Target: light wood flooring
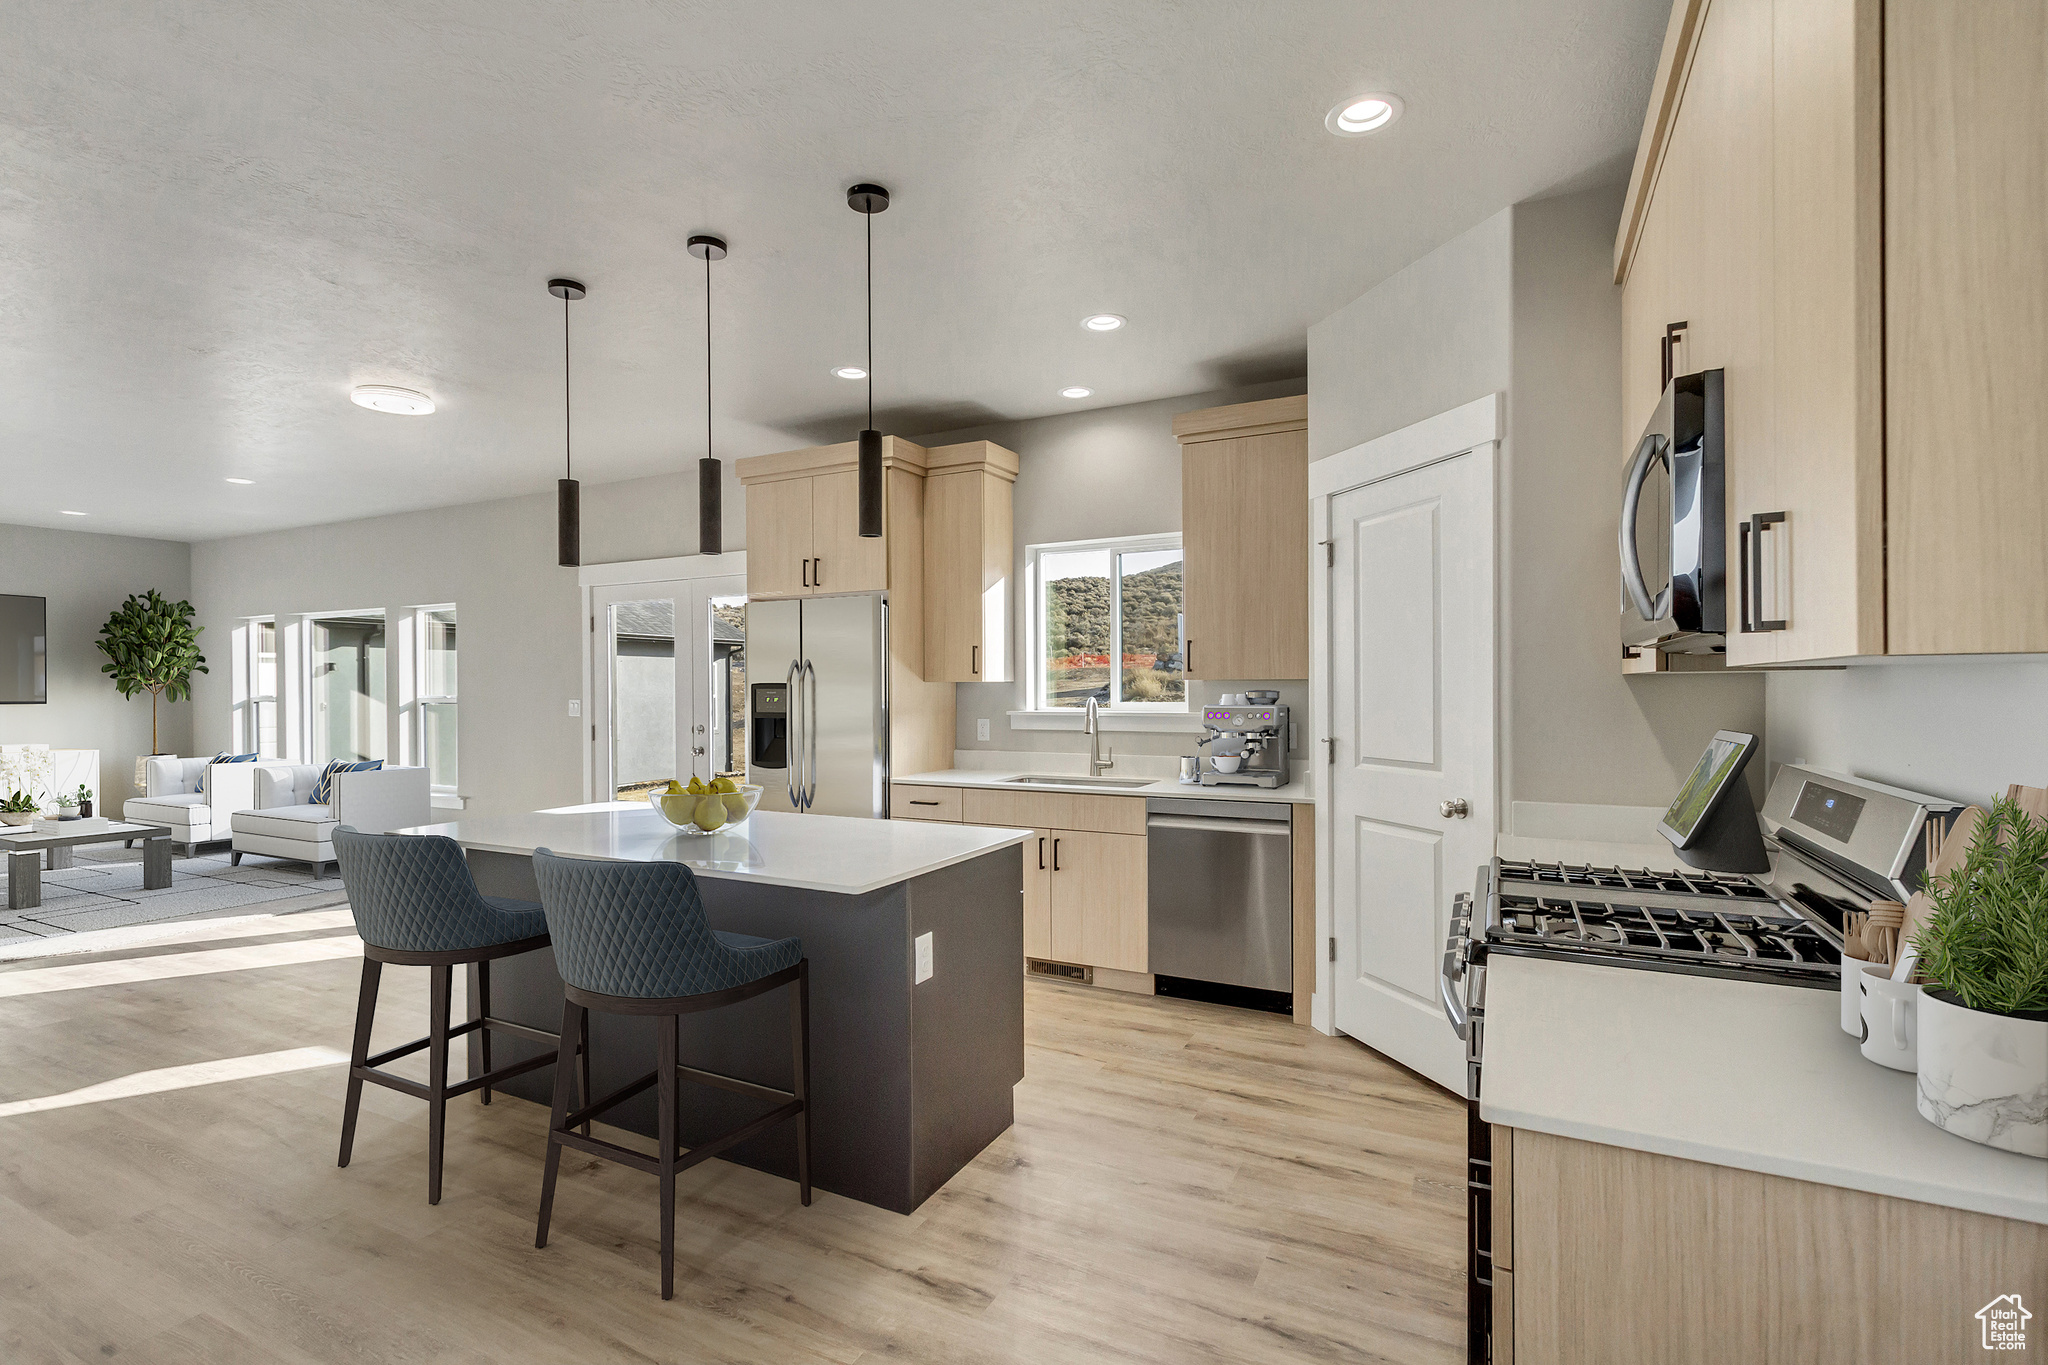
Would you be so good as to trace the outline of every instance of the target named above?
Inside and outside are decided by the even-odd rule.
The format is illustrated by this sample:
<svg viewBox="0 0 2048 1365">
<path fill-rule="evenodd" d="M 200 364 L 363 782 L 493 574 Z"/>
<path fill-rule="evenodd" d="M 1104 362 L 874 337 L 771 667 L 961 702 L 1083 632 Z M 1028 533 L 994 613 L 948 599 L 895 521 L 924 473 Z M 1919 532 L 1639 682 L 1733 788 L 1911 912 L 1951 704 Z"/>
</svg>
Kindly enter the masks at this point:
<svg viewBox="0 0 2048 1365">
<path fill-rule="evenodd" d="M 424 1105 L 369 1086 L 352 1168 L 334 1167 L 343 1075 L 324 1050 L 347 1048 L 359 969 L 340 910 L 110 955 L 0 965 L 0 1362 L 34 1362 L 879 1362 L 1110 1362 L 1459 1361 L 1463 1343 L 1463 1105 L 1363 1048 L 1272 1016 L 1045 982 L 1027 982 L 1027 1078 L 1017 1091 L 1017 1124 L 911 1217 L 823 1194 L 804 1210 L 789 1183 L 714 1160 L 679 1180 L 677 1298 L 658 1298 L 654 1181 L 610 1163 L 566 1161 L 549 1249 L 532 1248 L 545 1112 L 518 1100 L 451 1104 L 446 1191 L 440 1207 L 425 1205 Z M 377 1047 L 423 1032 L 426 971 L 387 967 Z"/>
</svg>

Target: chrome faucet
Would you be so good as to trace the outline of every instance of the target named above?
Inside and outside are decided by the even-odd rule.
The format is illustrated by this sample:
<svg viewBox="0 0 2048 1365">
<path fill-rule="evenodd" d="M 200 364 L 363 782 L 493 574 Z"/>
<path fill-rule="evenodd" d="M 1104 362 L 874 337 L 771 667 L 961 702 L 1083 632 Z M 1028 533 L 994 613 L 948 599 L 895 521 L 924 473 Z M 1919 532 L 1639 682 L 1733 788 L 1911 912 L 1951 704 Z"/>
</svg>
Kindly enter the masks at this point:
<svg viewBox="0 0 2048 1365">
<path fill-rule="evenodd" d="M 1099 776 L 1107 770 L 1114 767 L 1113 749 L 1105 756 L 1102 750 L 1098 702 L 1092 694 L 1086 700 L 1083 731 L 1089 736 L 1089 771 L 1091 776 Z"/>
</svg>

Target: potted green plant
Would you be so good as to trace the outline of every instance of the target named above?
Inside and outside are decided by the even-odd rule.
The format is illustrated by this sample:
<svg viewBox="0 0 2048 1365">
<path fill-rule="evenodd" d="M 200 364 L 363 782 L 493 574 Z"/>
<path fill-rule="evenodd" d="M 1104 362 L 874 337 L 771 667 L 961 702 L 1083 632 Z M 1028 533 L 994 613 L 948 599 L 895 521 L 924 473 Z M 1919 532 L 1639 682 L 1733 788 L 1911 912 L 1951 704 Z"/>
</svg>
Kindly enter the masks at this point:
<svg viewBox="0 0 2048 1365">
<path fill-rule="evenodd" d="M 26 826 L 32 823 L 39 810 L 37 800 L 27 793 L 15 789 L 0 805 L 0 824 L 11 826 Z"/>
<path fill-rule="evenodd" d="M 152 588 L 143 596 L 130 595 L 101 628 L 98 649 L 110 659 L 101 671 L 112 676 L 117 689 L 125 699 L 145 690 L 152 696 L 152 754 L 160 752 L 158 733 L 158 701 L 162 697 L 174 702 L 190 698 L 192 673 L 209 671 L 197 644 L 202 628 L 192 625 L 195 610 L 188 601 L 171 602 Z"/>
<path fill-rule="evenodd" d="M 57 807 L 59 819 L 75 819 L 78 815 L 77 803 L 78 799 L 75 793 L 66 791 L 58 794 L 54 797 L 54 802 Z"/>
<path fill-rule="evenodd" d="M 76 796 L 79 815 L 84 818 L 90 818 L 93 814 L 93 800 L 90 788 L 85 784 L 81 783 L 77 790 Z"/>
<path fill-rule="evenodd" d="M 1926 883 L 1935 909 L 1914 939 L 1925 987 L 1918 1009 L 1918 1111 L 1949 1133 L 1998 1148 L 2048 1159 L 2048 827 L 2007 798 L 1997 801 L 1977 828 L 1964 863 L 1947 876 Z"/>
</svg>

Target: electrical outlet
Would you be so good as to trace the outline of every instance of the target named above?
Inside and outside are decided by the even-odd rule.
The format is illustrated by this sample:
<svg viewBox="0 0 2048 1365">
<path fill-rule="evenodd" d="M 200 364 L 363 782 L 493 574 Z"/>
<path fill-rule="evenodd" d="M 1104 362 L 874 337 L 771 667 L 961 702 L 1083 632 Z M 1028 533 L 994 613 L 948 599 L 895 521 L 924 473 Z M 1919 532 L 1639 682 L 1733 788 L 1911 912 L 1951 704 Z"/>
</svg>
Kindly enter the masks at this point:
<svg viewBox="0 0 2048 1365">
<path fill-rule="evenodd" d="M 979 718 L 976 723 L 976 740 L 985 742 L 991 740 L 991 721 L 986 718 Z"/>
<path fill-rule="evenodd" d="M 569 717 L 579 717 L 581 714 L 581 704 L 580 700 L 572 699 L 567 702 Z"/>
<path fill-rule="evenodd" d="M 915 955 L 915 965 L 914 984 L 921 983 L 931 978 L 934 972 L 933 961 L 933 933 L 929 932 L 916 936 L 914 941 Z"/>
</svg>

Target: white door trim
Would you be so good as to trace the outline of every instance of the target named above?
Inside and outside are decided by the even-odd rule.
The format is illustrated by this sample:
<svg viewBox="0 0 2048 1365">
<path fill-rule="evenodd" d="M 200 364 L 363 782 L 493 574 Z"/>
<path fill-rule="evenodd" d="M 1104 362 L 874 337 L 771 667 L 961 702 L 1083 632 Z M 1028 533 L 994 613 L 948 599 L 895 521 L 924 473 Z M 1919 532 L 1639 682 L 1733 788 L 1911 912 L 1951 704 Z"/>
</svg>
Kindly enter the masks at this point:
<svg viewBox="0 0 2048 1365">
<path fill-rule="evenodd" d="M 1496 393 L 1310 463 L 1311 526 L 1320 541 L 1333 535 L 1330 508 L 1332 496 L 1468 452 L 1481 453 L 1488 502 L 1493 510 L 1493 534 L 1487 542 L 1484 578 L 1495 586 L 1488 599 L 1486 637 L 1493 642 L 1493 666 L 1483 683 L 1490 734 L 1486 738 L 1494 754 L 1495 811 L 1499 811 L 1499 720 L 1498 560 L 1500 531 L 1498 452 L 1504 433 L 1504 394 Z M 1335 935 L 1334 886 L 1336 847 L 1327 737 L 1334 733 L 1331 662 L 1331 576 L 1326 554 L 1317 554 L 1311 580 L 1311 621 L 1310 712 L 1316 737 L 1310 764 L 1316 838 L 1316 986 L 1310 1003 L 1310 1024 L 1321 1033 L 1335 1035 L 1333 966 L 1327 947 Z"/>
<path fill-rule="evenodd" d="M 595 783 L 597 738 L 594 733 L 598 659 L 595 643 L 595 587 L 717 578 L 746 574 L 746 556 L 744 550 L 715 555 L 696 555 L 580 566 L 578 572 L 580 610 L 583 617 L 580 710 L 583 802 L 597 801 Z"/>
</svg>

